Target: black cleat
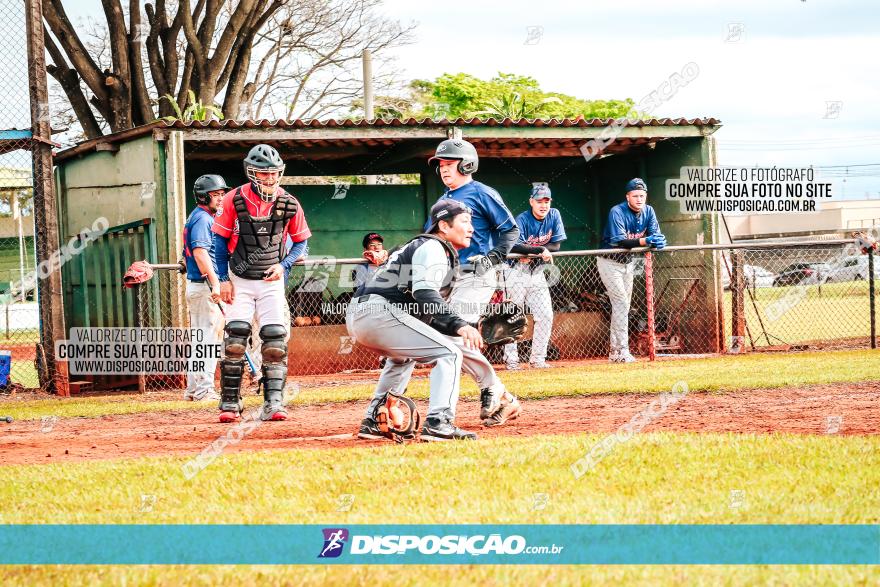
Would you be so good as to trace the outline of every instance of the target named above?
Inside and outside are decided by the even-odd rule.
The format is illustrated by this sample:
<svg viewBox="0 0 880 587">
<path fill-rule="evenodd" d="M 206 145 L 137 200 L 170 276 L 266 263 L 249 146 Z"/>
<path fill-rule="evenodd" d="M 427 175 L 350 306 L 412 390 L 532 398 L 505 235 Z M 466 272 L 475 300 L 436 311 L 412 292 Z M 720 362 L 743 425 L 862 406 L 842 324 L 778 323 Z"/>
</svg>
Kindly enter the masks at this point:
<svg viewBox="0 0 880 587">
<path fill-rule="evenodd" d="M 421 432 L 420 439 L 425 442 L 444 441 L 467 440 L 476 440 L 477 436 L 475 433 L 463 430 L 457 427 L 450 421 L 427 418 Z"/>
<path fill-rule="evenodd" d="M 384 439 L 388 437 L 380 431 L 378 422 L 371 418 L 364 418 L 361 423 L 359 431 L 357 435 L 359 439 L 371 440 L 376 439 Z"/>
<path fill-rule="evenodd" d="M 501 389 L 499 393 L 493 393 L 492 387 L 481 390 L 480 400 L 481 404 L 480 418 L 484 419 L 488 418 L 500 408 L 500 396 L 504 393 L 505 389 Z"/>
</svg>

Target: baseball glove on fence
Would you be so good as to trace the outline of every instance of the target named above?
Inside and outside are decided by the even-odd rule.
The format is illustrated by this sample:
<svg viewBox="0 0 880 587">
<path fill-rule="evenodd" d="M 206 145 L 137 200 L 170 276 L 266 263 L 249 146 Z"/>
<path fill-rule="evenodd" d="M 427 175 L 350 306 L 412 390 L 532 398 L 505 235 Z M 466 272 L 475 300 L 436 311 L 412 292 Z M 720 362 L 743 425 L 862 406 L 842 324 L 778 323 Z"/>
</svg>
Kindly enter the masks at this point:
<svg viewBox="0 0 880 587">
<path fill-rule="evenodd" d="M 864 232 L 853 232 L 852 234 L 855 243 L 862 253 L 867 254 L 870 250 L 877 251 L 878 249 L 878 243 L 871 235 Z"/>
<path fill-rule="evenodd" d="M 511 301 L 507 300 L 497 304 L 490 304 L 486 314 L 480 319 L 479 330 L 487 345 L 500 344 L 507 344 L 517 341 L 523 337 L 527 324 L 525 315 L 521 307 Z"/>
<path fill-rule="evenodd" d="M 126 272 L 123 278 L 123 284 L 126 288 L 130 288 L 138 284 L 144 283 L 150 280 L 153 275 L 153 269 L 147 261 L 138 261 L 133 263 Z"/>
</svg>

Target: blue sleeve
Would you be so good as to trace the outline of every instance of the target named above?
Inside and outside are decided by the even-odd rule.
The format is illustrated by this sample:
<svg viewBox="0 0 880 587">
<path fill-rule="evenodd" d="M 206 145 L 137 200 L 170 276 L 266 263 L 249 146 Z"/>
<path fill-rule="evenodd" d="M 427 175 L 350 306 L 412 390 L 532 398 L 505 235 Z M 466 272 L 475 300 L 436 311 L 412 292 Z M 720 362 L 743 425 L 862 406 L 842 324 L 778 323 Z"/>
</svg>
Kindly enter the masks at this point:
<svg viewBox="0 0 880 587">
<path fill-rule="evenodd" d="M 518 225 L 512 214 L 503 202 L 501 195 L 494 191 L 483 192 L 484 197 L 480 198 L 484 211 L 494 226 L 494 230 L 501 232 L 505 232 Z"/>
<path fill-rule="evenodd" d="M 567 239 L 561 215 L 558 210 L 552 208 L 551 212 L 553 221 L 552 232 L 553 230 L 553 235 L 550 241 L 552 243 L 563 241 Z"/>
<path fill-rule="evenodd" d="M 213 241 L 213 233 L 211 229 L 211 222 L 208 217 L 202 216 L 195 221 L 189 228 L 188 235 L 191 250 L 197 248 L 211 249 Z"/>
<path fill-rule="evenodd" d="M 609 242 L 612 247 L 616 247 L 619 243 L 627 238 L 627 234 L 624 217 L 617 207 L 613 207 L 610 212 L 608 219 L 608 228 Z"/>
<path fill-rule="evenodd" d="M 216 233 L 213 233 L 213 258 L 215 271 L 221 281 L 228 281 L 229 260 L 228 239 Z"/>
<path fill-rule="evenodd" d="M 288 253 L 280 263 L 283 267 L 285 271 L 285 280 L 287 279 L 294 263 L 302 256 L 306 255 L 308 250 L 308 239 L 294 243 Z"/>
<path fill-rule="evenodd" d="M 652 207 L 648 206 L 649 217 L 648 218 L 648 226 L 646 230 L 646 236 L 657 235 L 662 235 L 659 225 L 659 223 L 654 210 Z"/>
<path fill-rule="evenodd" d="M 522 243 L 526 242 L 529 230 L 528 229 L 528 220 L 525 214 L 521 214 L 516 217 L 516 223 L 520 231 L 518 242 Z"/>
</svg>

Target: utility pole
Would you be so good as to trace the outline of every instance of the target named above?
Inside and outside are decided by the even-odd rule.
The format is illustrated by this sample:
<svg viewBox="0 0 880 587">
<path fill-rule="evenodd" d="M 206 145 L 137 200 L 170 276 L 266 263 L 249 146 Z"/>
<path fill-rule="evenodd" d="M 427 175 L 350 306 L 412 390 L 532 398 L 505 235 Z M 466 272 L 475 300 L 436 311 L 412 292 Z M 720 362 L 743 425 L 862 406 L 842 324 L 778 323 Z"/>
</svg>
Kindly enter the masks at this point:
<svg viewBox="0 0 880 587">
<path fill-rule="evenodd" d="M 373 102 L 374 98 L 372 80 L 372 61 L 370 49 L 364 49 L 363 54 L 363 69 L 364 91 L 364 106 L 365 118 L 368 122 L 374 120 L 374 107 Z M 372 185 L 376 184 L 376 175 L 366 175 L 366 185 Z"/>
</svg>

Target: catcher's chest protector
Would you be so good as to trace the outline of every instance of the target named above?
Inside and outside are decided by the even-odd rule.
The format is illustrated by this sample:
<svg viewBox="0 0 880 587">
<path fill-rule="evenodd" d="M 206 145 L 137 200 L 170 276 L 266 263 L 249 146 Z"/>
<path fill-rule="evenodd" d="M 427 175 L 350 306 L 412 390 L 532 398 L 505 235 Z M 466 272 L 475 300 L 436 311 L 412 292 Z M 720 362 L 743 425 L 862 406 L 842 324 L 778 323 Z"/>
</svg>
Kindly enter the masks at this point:
<svg viewBox="0 0 880 587">
<path fill-rule="evenodd" d="M 285 257 L 285 226 L 296 213 L 298 208 L 296 201 L 290 195 L 283 193 L 277 198 L 268 216 L 264 217 L 254 217 L 249 213 L 243 196 L 237 191 L 233 197 L 233 204 L 236 210 L 239 228 L 239 237 L 229 263 L 230 269 L 237 276 L 248 279 L 261 280 L 264 274 L 271 266 L 280 262 Z"/>
</svg>

